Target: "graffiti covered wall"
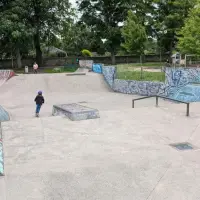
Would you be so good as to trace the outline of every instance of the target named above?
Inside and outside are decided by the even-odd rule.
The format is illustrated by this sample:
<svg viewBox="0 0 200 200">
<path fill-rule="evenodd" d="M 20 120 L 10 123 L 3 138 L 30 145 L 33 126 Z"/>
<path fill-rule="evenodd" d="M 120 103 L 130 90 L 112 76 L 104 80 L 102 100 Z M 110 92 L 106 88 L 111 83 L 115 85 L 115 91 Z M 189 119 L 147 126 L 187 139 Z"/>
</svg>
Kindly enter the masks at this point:
<svg viewBox="0 0 200 200">
<path fill-rule="evenodd" d="M 99 64 L 95 63 L 96 64 L 93 64 L 92 68 L 93 72 L 97 73 L 102 74 L 102 70 L 103 64 Z"/>
<path fill-rule="evenodd" d="M 166 74 L 166 88 L 167 96 L 174 99 L 183 101 L 188 102 L 196 102 L 200 101 L 200 69 L 198 68 L 166 68 L 165 72 Z"/>
<path fill-rule="evenodd" d="M 128 94 L 137 94 L 146 96 L 150 96 L 158 94 L 161 95 L 166 95 L 165 88 L 165 83 L 157 82 L 143 81 L 125 80 L 116 79 L 116 68 L 111 66 L 104 66 L 103 69 L 103 74 L 106 81 L 112 89 L 116 92 L 118 92 Z"/>
<path fill-rule="evenodd" d="M 129 94 L 137 94 L 145 96 L 162 95 L 166 95 L 165 90 L 165 84 L 160 82 L 141 81 L 134 81 L 115 79 L 114 82 L 113 86 L 113 90 L 117 92 Z"/>
<path fill-rule="evenodd" d="M 106 81 L 113 90 L 117 92 L 128 94 L 135 94 L 147 96 L 159 95 L 162 96 L 167 96 L 174 99 L 183 101 L 188 102 L 196 102 L 200 101 L 200 68 L 166 68 L 165 71 L 166 79 L 165 83 L 160 82 L 140 81 L 128 80 L 124 80 L 116 79 L 116 68 L 108 66 L 103 67 L 103 74 Z"/>
<path fill-rule="evenodd" d="M 112 66 L 105 66 L 107 67 L 103 67 L 102 72 L 105 80 L 112 89 L 113 89 L 113 85 L 115 77 L 116 72 L 116 68 Z"/>
<path fill-rule="evenodd" d="M 7 111 L 5 110 L 4 109 L 1 105 L 0 107 L 0 122 L 7 121 L 11 120 L 10 119 L 10 117 Z"/>
</svg>

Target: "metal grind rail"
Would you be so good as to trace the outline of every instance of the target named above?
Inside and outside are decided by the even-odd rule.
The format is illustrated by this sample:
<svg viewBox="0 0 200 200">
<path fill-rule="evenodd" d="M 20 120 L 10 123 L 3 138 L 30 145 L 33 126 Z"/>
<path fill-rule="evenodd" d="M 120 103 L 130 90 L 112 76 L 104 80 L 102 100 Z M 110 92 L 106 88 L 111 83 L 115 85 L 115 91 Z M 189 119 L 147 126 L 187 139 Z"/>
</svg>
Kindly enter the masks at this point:
<svg viewBox="0 0 200 200">
<path fill-rule="evenodd" d="M 186 104 L 186 116 L 189 117 L 190 111 L 190 103 L 188 102 L 186 102 L 170 98 L 162 96 L 154 95 L 156 96 L 141 97 L 142 98 L 133 99 L 132 102 L 132 108 L 135 108 L 135 101 L 144 100 L 144 99 L 153 98 L 155 97 L 156 99 L 156 107 L 158 107 L 159 99 L 159 98 L 169 100 L 180 103 Z"/>
</svg>

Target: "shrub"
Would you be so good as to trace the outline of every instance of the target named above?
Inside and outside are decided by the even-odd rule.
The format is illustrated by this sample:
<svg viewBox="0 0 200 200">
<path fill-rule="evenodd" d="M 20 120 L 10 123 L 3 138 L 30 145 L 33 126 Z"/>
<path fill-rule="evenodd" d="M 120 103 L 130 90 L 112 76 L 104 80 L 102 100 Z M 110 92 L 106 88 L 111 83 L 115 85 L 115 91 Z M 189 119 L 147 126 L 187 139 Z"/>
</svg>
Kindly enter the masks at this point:
<svg viewBox="0 0 200 200">
<path fill-rule="evenodd" d="M 88 50 L 87 49 L 83 49 L 81 52 L 83 56 L 88 57 L 92 57 L 92 53 Z"/>
<path fill-rule="evenodd" d="M 56 67 L 58 68 L 54 68 L 52 71 L 55 73 L 57 73 L 62 72 L 62 68 L 60 67 Z"/>
</svg>

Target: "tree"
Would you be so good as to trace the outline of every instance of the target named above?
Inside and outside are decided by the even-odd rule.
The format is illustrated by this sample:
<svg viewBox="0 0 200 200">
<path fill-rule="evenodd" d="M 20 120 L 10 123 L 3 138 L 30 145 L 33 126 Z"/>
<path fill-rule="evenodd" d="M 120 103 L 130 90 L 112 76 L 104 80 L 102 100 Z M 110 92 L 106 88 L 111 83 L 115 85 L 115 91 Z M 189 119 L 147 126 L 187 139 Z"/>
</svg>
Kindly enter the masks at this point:
<svg viewBox="0 0 200 200">
<path fill-rule="evenodd" d="M 34 31 L 33 32 L 33 39 L 35 47 L 36 53 L 36 60 L 39 65 L 43 64 L 42 63 L 41 38 L 48 33 L 55 34 L 56 30 L 58 30 L 63 20 L 64 20 L 69 16 L 71 11 L 70 6 L 70 4 L 68 0 L 18 0 L 20 1 L 24 1 L 26 7 L 27 23 L 30 24 Z"/>
<path fill-rule="evenodd" d="M 147 42 L 147 37 L 146 32 L 144 27 L 132 11 L 128 11 L 128 16 L 123 28 L 122 29 L 122 35 L 124 39 L 124 43 L 122 43 L 122 47 L 124 47 L 129 53 L 133 53 L 141 55 L 144 54 L 145 46 L 146 40 Z"/>
<path fill-rule="evenodd" d="M 173 49 L 176 48 L 177 41 L 177 31 L 179 31 L 183 25 L 185 19 L 188 15 L 189 11 L 194 5 L 195 0 L 154 0 L 153 4 L 153 7 L 151 15 L 152 19 L 150 23 L 152 28 L 153 36 L 157 38 L 158 42 L 159 45 L 160 43 L 160 49 L 162 45 L 162 47 L 163 51 L 168 52 L 172 54 Z"/>
<path fill-rule="evenodd" d="M 34 43 L 36 54 L 36 60 L 39 65 L 42 65 L 42 55 L 41 42 L 46 43 L 50 37 L 56 39 L 52 36 L 58 36 L 62 21 L 63 22 L 69 17 L 71 13 L 71 9 L 70 4 L 68 0 L 12 0 L 10 1 L 0 0 L 1 21 L 0 30 L 1 35 L 1 39 L 8 39 L 12 44 L 16 50 L 19 60 L 20 60 L 20 49 L 23 49 L 23 43 L 25 47 L 29 43 Z M 28 37 L 29 41 L 25 41 Z"/>
<path fill-rule="evenodd" d="M 185 53 L 194 54 L 200 55 L 200 34 L 199 36 L 200 30 L 200 0 L 197 0 L 197 2 L 194 8 L 192 9 L 191 10 L 188 17 L 185 21 L 185 23 L 181 30 L 178 32 L 179 36 L 178 48 L 180 49 L 181 53 Z"/>
<path fill-rule="evenodd" d="M 108 51 L 111 52 L 112 58 L 112 63 L 115 64 L 115 55 L 117 50 L 120 46 L 121 40 L 121 34 L 119 24 L 124 22 L 125 19 L 127 15 L 127 12 L 130 7 L 129 2 L 130 4 L 131 0 L 98 0 L 94 1 L 86 0 L 81 0 L 78 5 L 79 5 L 79 10 L 83 13 L 81 19 L 86 24 L 91 27 L 91 29 L 95 32 L 97 37 L 101 38 L 106 40 L 105 45 Z"/>
<path fill-rule="evenodd" d="M 25 17 L 23 11 L 22 13 L 21 8 L 17 3 L 17 1 L 12 0 L 14 1 L 1 1 L 0 12 L 0 38 L 2 47 L 7 50 L 8 50 L 12 55 L 14 51 L 17 59 L 17 66 L 21 68 L 21 53 L 22 49 L 27 49 L 27 45 L 30 41 L 29 39 L 32 34 L 32 30 L 27 26 L 24 23 L 23 18 Z"/>
<path fill-rule="evenodd" d="M 70 21 L 65 21 L 62 26 L 61 37 L 62 43 L 62 47 L 68 54 L 69 55 L 79 55 L 82 49 L 89 49 L 92 51 L 93 51 L 97 52 L 101 54 L 103 50 L 103 54 L 104 52 L 104 50 L 103 43 L 100 38 L 96 36 L 95 32 L 91 30 L 92 29 L 85 24 L 81 22 L 76 22 L 73 20 L 68 20 Z"/>
</svg>

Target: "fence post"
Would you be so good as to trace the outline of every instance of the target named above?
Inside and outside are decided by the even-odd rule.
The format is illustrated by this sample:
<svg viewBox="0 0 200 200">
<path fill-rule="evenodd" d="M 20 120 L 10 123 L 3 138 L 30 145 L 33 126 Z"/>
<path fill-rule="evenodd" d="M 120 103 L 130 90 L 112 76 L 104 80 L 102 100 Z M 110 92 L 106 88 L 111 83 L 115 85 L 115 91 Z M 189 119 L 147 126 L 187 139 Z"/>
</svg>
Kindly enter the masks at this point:
<svg viewBox="0 0 200 200">
<path fill-rule="evenodd" d="M 132 100 L 132 108 L 134 108 L 134 100 Z"/>
<path fill-rule="evenodd" d="M 158 107 L 158 96 L 156 96 L 156 107 Z"/>
<path fill-rule="evenodd" d="M 189 103 L 187 103 L 187 109 L 186 116 L 189 116 Z"/>
</svg>

